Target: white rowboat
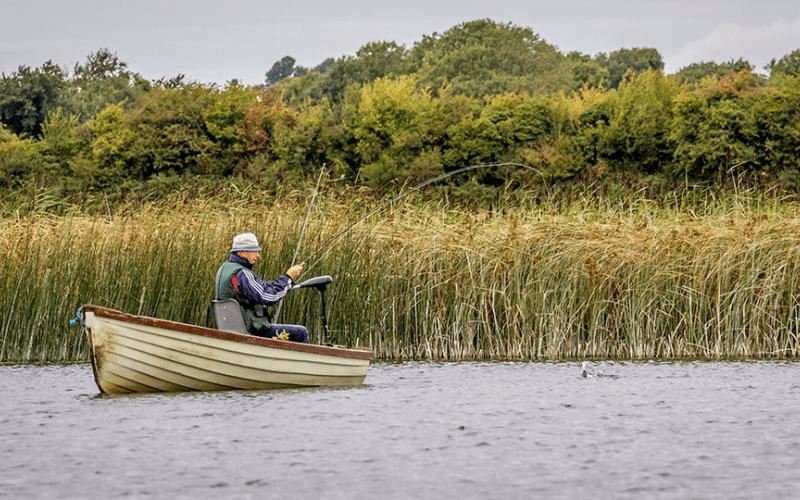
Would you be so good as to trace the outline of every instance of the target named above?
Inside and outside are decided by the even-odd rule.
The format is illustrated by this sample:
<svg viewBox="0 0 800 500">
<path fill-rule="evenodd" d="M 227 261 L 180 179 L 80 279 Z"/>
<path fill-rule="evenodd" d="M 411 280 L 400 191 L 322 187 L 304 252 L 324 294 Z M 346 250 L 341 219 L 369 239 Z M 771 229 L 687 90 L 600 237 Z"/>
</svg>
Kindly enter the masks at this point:
<svg viewBox="0 0 800 500">
<path fill-rule="evenodd" d="M 106 394 L 148 392 L 237 390 L 254 390 L 293 387 L 320 386 L 343 386 L 363 384 L 373 352 L 368 350 L 333 347 L 271 339 L 130 314 L 94 305 L 84 305 L 79 314 L 89 339 L 92 365 L 96 382 L 101 392 Z"/>
</svg>

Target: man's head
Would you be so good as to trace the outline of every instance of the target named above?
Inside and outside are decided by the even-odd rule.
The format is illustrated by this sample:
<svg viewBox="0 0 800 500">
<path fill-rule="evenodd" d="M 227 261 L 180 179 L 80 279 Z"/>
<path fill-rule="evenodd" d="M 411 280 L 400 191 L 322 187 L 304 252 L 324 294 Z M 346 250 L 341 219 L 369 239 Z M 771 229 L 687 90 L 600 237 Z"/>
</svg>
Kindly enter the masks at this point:
<svg viewBox="0 0 800 500">
<path fill-rule="evenodd" d="M 236 235 L 233 239 L 233 243 L 230 252 L 242 257 L 252 264 L 258 260 L 260 254 L 261 248 L 258 243 L 256 236 L 252 233 L 243 233 Z"/>
</svg>

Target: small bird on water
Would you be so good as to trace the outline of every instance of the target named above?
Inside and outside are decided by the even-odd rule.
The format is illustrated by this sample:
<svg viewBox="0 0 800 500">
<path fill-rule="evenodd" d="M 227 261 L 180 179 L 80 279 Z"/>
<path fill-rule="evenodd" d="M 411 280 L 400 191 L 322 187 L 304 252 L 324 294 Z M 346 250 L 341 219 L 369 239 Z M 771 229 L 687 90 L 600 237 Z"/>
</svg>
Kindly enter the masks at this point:
<svg viewBox="0 0 800 500">
<path fill-rule="evenodd" d="M 597 370 L 586 361 L 583 361 L 581 365 L 582 372 L 581 375 L 583 377 L 599 377 L 604 376 L 604 372 L 601 370 Z"/>
</svg>

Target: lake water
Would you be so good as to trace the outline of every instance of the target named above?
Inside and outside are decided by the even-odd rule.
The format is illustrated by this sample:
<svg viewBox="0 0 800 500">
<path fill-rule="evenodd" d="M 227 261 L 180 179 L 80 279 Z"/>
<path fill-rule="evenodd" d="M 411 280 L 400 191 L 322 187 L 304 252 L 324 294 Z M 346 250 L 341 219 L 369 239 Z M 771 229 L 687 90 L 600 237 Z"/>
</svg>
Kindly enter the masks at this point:
<svg viewBox="0 0 800 500">
<path fill-rule="evenodd" d="M 48 366 L 0 366 L 0 498 L 216 498 L 432 499 L 603 498 L 797 498 L 800 493 L 800 363 L 762 362 L 596 363 L 608 376 L 583 379 L 579 363 L 433 363 L 373 364 L 363 386 L 344 389 L 312 389 L 257 392 L 184 393 L 117 397 L 99 396 L 88 365 Z"/>
</svg>

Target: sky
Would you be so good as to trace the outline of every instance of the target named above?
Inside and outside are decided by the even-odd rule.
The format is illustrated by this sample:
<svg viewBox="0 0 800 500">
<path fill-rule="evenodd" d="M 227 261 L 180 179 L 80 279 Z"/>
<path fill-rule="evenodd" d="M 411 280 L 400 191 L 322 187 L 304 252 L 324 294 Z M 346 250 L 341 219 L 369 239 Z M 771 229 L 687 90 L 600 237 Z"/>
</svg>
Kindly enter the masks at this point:
<svg viewBox="0 0 800 500">
<path fill-rule="evenodd" d="M 449 0 L 401 0 L 389 2 L 373 0 L 0 0 L 0 72 L 10 76 L 21 65 L 37 67 L 49 60 L 71 72 L 76 63 L 84 62 L 90 53 L 106 47 L 135 72 L 150 80 L 184 75 L 187 81 L 224 84 L 235 79 L 246 84 L 260 84 L 273 63 L 289 54 L 299 66 L 314 67 L 326 59 L 354 55 L 361 46 L 374 41 L 392 41 L 410 48 L 424 36 L 443 32 L 463 22 L 482 18 L 529 28 L 565 53 L 575 50 L 592 55 L 624 48 L 653 47 L 663 56 L 667 74 L 691 63 L 708 61 L 725 62 L 743 57 L 761 72 L 766 64 L 800 47 L 800 1 L 796 0 Z"/>
</svg>

